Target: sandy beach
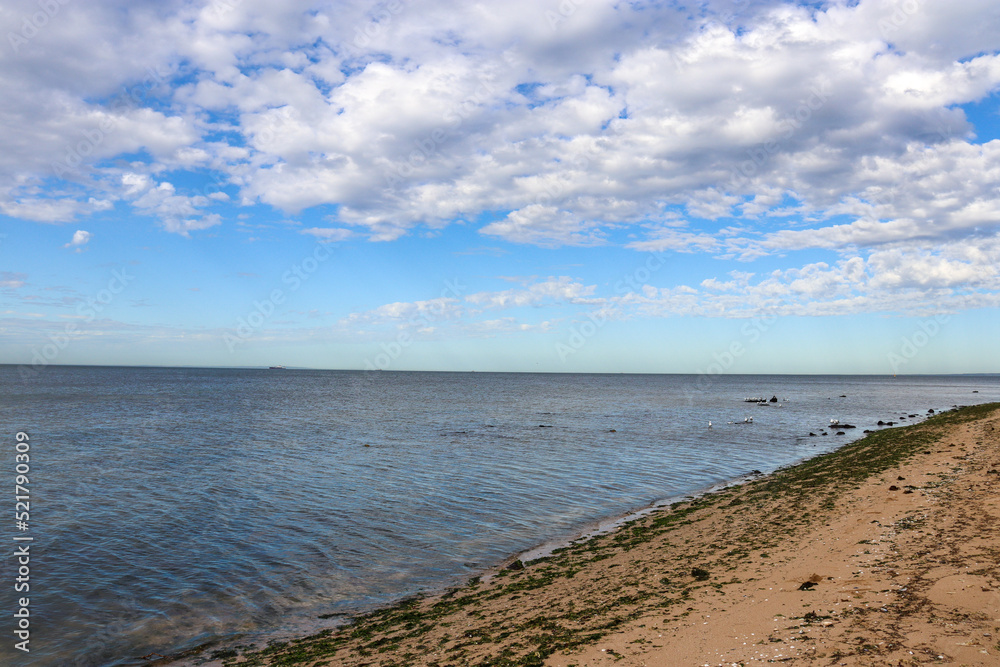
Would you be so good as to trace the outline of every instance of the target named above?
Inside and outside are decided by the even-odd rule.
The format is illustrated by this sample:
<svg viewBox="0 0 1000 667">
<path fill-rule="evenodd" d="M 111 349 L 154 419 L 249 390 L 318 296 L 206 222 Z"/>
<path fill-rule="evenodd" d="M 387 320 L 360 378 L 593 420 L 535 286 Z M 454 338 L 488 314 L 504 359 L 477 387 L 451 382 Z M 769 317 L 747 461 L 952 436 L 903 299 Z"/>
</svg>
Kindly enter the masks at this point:
<svg viewBox="0 0 1000 667">
<path fill-rule="evenodd" d="M 345 628 L 239 655 L 235 651 L 215 652 L 216 665 L 485 665 L 656 665 L 673 666 L 791 664 L 842 665 L 1000 665 L 1000 494 L 1000 404 L 990 404 L 940 414 L 914 426 L 879 431 L 836 451 L 739 486 L 680 503 L 630 522 L 613 533 L 582 540 L 537 561 L 512 563 L 494 574 L 438 596 L 416 599 L 358 618 Z"/>
</svg>

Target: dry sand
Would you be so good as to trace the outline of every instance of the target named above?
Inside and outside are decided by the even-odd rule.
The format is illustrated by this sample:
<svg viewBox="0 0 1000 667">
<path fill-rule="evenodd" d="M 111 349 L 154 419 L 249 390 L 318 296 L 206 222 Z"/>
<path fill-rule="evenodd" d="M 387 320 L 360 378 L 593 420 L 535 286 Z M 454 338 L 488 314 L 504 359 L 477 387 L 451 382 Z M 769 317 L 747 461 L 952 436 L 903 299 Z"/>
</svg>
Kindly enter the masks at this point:
<svg viewBox="0 0 1000 667">
<path fill-rule="evenodd" d="M 488 581 L 376 613 L 341 631 L 274 647 L 262 653 L 225 661 L 227 665 L 631 665 L 672 666 L 791 664 L 842 665 L 1000 665 L 1000 438 L 1000 409 L 996 405 L 943 414 L 916 426 L 884 431 L 828 455 L 756 481 L 643 517 L 610 535 L 593 538 L 517 570 L 504 570 Z"/>
<path fill-rule="evenodd" d="M 724 596 L 705 591 L 689 604 L 690 616 L 664 623 L 656 615 L 640 619 L 584 651 L 548 660 L 551 665 L 756 665 L 776 663 L 850 665 L 1000 665 L 1000 494 L 1000 447 L 998 442 L 999 418 L 957 426 L 934 445 L 933 450 L 872 478 L 837 502 L 835 509 L 756 563 L 738 568 L 734 576 L 746 582 L 725 587 Z M 808 590 L 798 590 L 805 581 L 817 584 Z M 608 655 L 609 648 L 624 658 Z"/>
</svg>

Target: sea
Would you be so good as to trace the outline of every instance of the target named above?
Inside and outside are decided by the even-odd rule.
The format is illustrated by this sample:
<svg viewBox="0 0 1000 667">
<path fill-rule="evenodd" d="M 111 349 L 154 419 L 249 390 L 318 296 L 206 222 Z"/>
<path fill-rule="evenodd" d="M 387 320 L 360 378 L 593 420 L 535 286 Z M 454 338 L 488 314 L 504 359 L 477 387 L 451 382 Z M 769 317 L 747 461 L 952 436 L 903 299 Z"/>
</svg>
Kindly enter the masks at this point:
<svg viewBox="0 0 1000 667">
<path fill-rule="evenodd" d="M 258 644 L 329 627 L 358 612 L 462 583 L 527 549 L 570 540 L 613 518 L 773 470 L 844 445 L 881 420 L 907 425 L 954 406 L 1000 401 L 999 376 L 873 376 L 532 374 L 50 366 L 29 374 L 15 366 L 0 366 L 0 487 L 5 489 L 0 537 L 4 543 L 0 585 L 0 664 L 72 667 L 140 665 L 202 647 L 204 657 L 228 646 Z M 28 608 L 29 653 L 17 649 L 18 610 Z M 16 524 L 15 495 L 28 491 L 28 521 Z M 28 461 L 16 459 L 19 432 L 26 437 Z M 27 480 L 15 493 L 19 462 Z M 839 431 L 831 419 L 858 427 Z"/>
</svg>

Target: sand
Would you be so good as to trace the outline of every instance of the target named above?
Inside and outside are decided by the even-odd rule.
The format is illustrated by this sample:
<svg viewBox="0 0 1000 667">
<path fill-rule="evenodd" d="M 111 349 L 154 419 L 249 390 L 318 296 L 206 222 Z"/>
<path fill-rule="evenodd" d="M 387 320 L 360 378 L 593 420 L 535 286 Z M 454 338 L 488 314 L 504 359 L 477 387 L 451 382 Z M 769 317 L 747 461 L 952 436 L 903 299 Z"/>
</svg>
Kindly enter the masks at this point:
<svg viewBox="0 0 1000 667">
<path fill-rule="evenodd" d="M 995 404 L 942 414 L 916 426 L 882 431 L 834 452 L 761 479 L 645 516 L 610 534 L 580 542 L 545 558 L 439 596 L 416 600 L 357 619 L 347 628 L 225 660 L 225 665 L 639 665 L 672 666 L 792 664 L 839 665 L 1000 665 L 1000 406 Z"/>
</svg>

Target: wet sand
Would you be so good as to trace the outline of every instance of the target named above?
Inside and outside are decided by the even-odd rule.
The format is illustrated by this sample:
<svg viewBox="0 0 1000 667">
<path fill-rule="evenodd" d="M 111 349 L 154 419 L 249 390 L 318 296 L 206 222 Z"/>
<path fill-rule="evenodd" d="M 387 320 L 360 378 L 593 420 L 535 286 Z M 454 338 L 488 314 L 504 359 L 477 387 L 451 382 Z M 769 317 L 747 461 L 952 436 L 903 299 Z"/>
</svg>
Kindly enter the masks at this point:
<svg viewBox="0 0 1000 667">
<path fill-rule="evenodd" d="M 413 600 L 355 619 L 351 626 L 239 656 L 217 656 L 224 665 L 560 665 L 656 665 L 671 666 L 793 664 L 840 665 L 1000 665 L 1000 404 L 943 413 L 915 426 L 880 431 L 833 452 L 759 479 L 643 516 L 608 534 L 578 541 L 548 557 L 502 569 L 493 576 L 437 596 Z"/>
</svg>

